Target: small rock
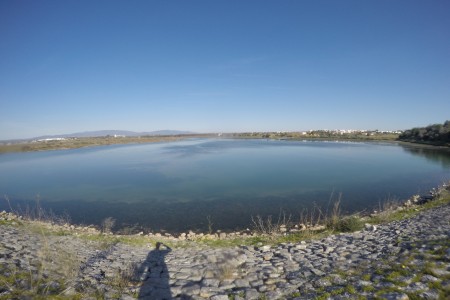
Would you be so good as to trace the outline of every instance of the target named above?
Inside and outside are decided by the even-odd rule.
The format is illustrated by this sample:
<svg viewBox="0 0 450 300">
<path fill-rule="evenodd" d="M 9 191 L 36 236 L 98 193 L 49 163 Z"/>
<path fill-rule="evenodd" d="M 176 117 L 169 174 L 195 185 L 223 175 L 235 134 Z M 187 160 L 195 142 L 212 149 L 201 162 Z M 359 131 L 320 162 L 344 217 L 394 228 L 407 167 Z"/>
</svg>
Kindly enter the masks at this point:
<svg viewBox="0 0 450 300">
<path fill-rule="evenodd" d="M 402 293 L 398 293 L 394 292 L 392 293 L 388 293 L 380 295 L 380 299 L 391 300 L 409 300 L 409 298 L 406 294 Z"/>
<path fill-rule="evenodd" d="M 210 300 L 226 300 L 230 299 L 228 297 L 228 295 L 215 295 L 211 297 L 210 296 Z"/>
<path fill-rule="evenodd" d="M 366 223 L 364 226 L 366 231 L 375 232 L 377 230 L 377 226 L 375 225 Z"/>
<path fill-rule="evenodd" d="M 273 255 L 272 253 L 267 253 L 263 255 L 263 259 L 266 261 L 270 261 L 272 259 Z"/>
<path fill-rule="evenodd" d="M 270 245 L 266 245 L 262 246 L 257 249 L 260 249 L 258 250 L 262 252 L 266 252 L 270 251 L 271 247 Z"/>
<path fill-rule="evenodd" d="M 245 296 L 245 300 L 253 300 L 260 299 L 260 293 L 253 289 L 250 289 L 246 291 Z"/>
<path fill-rule="evenodd" d="M 322 276 L 326 274 L 325 273 L 317 269 L 313 268 L 310 270 L 310 271 L 316 275 L 318 276 Z"/>
<path fill-rule="evenodd" d="M 441 299 L 439 293 L 439 292 L 433 289 L 433 290 L 426 291 L 420 294 L 420 297 L 423 299 L 436 300 Z"/>
<path fill-rule="evenodd" d="M 431 275 L 425 274 L 427 275 L 423 275 L 421 279 L 421 282 L 427 283 L 430 282 L 436 282 L 441 280 Z"/>
<path fill-rule="evenodd" d="M 327 280 L 323 279 L 319 279 L 315 281 L 311 284 L 316 288 L 318 288 L 327 287 L 331 285 L 331 283 Z"/>
</svg>

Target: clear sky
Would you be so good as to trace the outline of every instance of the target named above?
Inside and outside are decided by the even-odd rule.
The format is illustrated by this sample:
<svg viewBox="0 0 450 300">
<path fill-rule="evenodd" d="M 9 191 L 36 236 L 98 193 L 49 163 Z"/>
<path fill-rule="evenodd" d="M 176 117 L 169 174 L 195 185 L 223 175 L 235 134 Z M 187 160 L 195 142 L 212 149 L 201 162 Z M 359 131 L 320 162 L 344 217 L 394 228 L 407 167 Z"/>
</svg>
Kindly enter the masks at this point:
<svg viewBox="0 0 450 300">
<path fill-rule="evenodd" d="M 202 132 L 257 131 L 289 131 L 315 129 L 403 129 L 443 122 L 450 117 L 450 1 L 405 0 L 341 1 L 277 1 L 247 0 L 187 1 L 90 1 L 39 1 L 1 0 L 0 5 L 0 139 L 24 138 L 42 135 L 106 129 L 141 131 L 172 129 Z"/>
</svg>

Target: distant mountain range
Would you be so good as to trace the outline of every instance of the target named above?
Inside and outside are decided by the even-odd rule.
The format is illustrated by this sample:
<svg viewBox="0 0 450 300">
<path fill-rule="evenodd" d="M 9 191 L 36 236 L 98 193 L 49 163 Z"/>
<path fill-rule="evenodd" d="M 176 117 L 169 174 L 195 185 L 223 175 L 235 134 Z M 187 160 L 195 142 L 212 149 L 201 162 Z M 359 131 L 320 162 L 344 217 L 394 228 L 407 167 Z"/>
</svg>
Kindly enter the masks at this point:
<svg viewBox="0 0 450 300">
<path fill-rule="evenodd" d="M 33 138 L 34 140 L 39 139 L 65 138 L 76 137 L 93 137 L 112 136 L 116 135 L 121 136 L 133 137 L 138 136 L 153 136 L 172 135 L 193 134 L 194 132 L 187 131 L 169 130 L 164 130 L 145 132 L 138 132 L 119 130 L 103 130 L 99 131 L 90 131 L 74 133 L 69 134 L 53 135 L 49 135 L 41 136 Z"/>
</svg>

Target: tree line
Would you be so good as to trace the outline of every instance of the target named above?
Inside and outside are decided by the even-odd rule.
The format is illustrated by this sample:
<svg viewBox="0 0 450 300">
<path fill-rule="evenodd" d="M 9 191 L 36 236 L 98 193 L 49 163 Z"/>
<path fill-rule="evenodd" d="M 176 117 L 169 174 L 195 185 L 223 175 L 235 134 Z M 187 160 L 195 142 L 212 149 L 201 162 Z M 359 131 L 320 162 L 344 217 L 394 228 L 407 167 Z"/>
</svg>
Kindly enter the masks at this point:
<svg viewBox="0 0 450 300">
<path fill-rule="evenodd" d="M 399 135 L 399 140 L 431 144 L 440 145 L 445 145 L 450 146 L 450 121 L 448 120 L 441 124 L 435 124 L 424 127 L 413 128 L 409 130 L 404 131 L 403 133 Z"/>
</svg>

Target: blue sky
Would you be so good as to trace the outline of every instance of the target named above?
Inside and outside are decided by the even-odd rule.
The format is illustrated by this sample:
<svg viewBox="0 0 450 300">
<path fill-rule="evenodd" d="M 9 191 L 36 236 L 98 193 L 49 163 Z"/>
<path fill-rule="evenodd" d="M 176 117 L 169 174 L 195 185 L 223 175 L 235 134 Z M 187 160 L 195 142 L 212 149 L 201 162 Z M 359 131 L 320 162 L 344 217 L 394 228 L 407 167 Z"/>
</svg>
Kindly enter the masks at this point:
<svg viewBox="0 0 450 300">
<path fill-rule="evenodd" d="M 172 129 L 206 132 L 305 130 L 312 129 L 402 129 L 442 122 L 450 118 L 450 1 L 346 1 L 227 1 L 37 1 L 3 0 L 0 4 L 0 139 L 24 138 L 42 135 L 106 129 L 145 131 Z"/>
</svg>

